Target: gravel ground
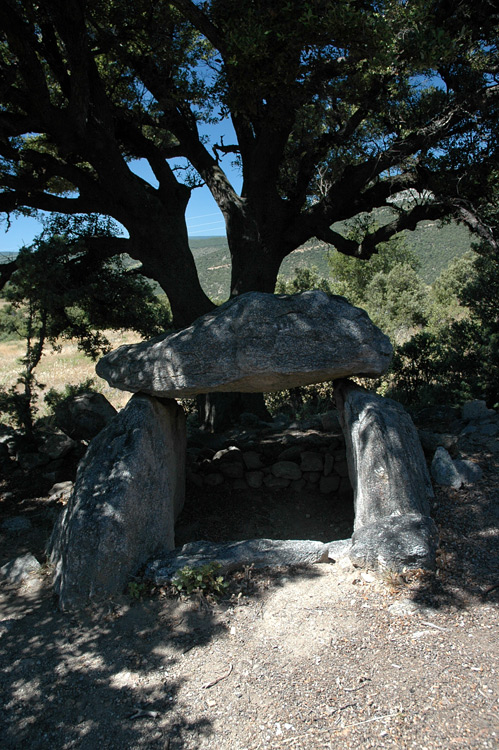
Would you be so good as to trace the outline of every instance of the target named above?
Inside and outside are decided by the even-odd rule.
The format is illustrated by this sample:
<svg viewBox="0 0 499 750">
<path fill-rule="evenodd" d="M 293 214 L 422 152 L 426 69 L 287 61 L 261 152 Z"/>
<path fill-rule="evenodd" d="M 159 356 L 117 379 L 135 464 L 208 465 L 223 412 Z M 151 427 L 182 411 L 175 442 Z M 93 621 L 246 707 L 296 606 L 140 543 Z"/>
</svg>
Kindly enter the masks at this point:
<svg viewBox="0 0 499 750">
<path fill-rule="evenodd" d="M 2 748 L 109 750 L 201 748 L 224 750 L 347 748 L 418 748 L 499 748 L 497 657 L 498 576 L 497 565 L 499 470 L 497 451 L 483 449 L 468 456 L 482 465 L 485 479 L 470 489 L 438 489 L 433 514 L 441 535 L 437 573 L 378 578 L 347 563 L 234 574 L 226 600 L 214 606 L 203 600 L 177 600 L 159 589 L 138 602 L 124 597 L 99 610 L 76 615 L 60 614 L 51 593 L 49 572 L 35 575 L 20 587 L 4 584 L 0 592 L 0 744 Z M 40 522 L 31 535 L 4 536 L 6 560 L 34 545 L 41 544 L 49 529 L 40 510 Z M 33 500 L 26 508 L 35 518 L 38 504 Z"/>
</svg>

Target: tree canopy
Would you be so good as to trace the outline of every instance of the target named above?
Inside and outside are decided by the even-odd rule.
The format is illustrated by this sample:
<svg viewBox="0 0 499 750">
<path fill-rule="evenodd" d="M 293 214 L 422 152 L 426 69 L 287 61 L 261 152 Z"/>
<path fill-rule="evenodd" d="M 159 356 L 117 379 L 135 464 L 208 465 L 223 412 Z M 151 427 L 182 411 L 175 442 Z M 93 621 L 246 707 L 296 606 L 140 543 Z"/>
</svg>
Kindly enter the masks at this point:
<svg viewBox="0 0 499 750">
<path fill-rule="evenodd" d="M 200 286 L 187 235 L 184 212 L 193 188 L 203 182 L 209 187 L 225 218 L 232 263 L 231 294 L 254 290 L 273 292 L 281 260 L 313 236 L 327 242 L 346 255 L 368 259 L 384 241 L 424 220 L 451 216 L 465 222 L 493 246 L 494 237 L 479 207 L 498 160 L 498 17 L 495 3 L 439 0 L 287 0 L 277 4 L 262 0 L 43 0 L 0 0 L 0 211 L 7 213 L 41 210 L 72 215 L 95 213 L 111 217 L 126 227 L 129 237 L 87 237 L 89 251 L 108 257 L 125 252 L 142 263 L 143 274 L 158 281 L 168 296 L 176 326 L 186 325 L 213 305 Z M 331 229 L 334 223 L 381 207 L 390 207 L 391 220 L 354 238 Z M 199 126 L 229 118 L 236 134 L 235 143 L 208 143 Z M 135 175 L 130 166 L 134 159 L 146 159 L 155 175 L 155 185 Z M 238 193 L 223 168 L 229 159 L 238 162 L 243 176 L 242 190 Z M 173 165 L 182 156 L 192 171 L 178 173 Z M 4 266 L 2 277 L 7 280 L 13 266 Z"/>
</svg>

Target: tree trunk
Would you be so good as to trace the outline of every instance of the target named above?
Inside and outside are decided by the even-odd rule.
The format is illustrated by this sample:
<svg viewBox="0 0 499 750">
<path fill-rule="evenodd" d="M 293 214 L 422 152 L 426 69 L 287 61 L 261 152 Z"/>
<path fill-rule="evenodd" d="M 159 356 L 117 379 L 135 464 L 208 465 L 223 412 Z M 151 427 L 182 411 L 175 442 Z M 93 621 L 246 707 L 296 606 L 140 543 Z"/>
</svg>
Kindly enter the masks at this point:
<svg viewBox="0 0 499 750">
<path fill-rule="evenodd" d="M 168 297 L 172 309 L 173 325 L 177 328 L 183 328 L 191 324 L 194 320 L 214 308 L 214 305 L 202 289 L 193 256 L 189 244 L 182 201 L 172 202 L 174 210 L 170 210 L 160 201 L 149 196 L 143 200 L 136 206 L 127 206 L 128 210 L 119 219 L 126 227 L 129 232 L 131 242 L 130 255 L 141 262 L 146 276 L 157 281 Z"/>
</svg>

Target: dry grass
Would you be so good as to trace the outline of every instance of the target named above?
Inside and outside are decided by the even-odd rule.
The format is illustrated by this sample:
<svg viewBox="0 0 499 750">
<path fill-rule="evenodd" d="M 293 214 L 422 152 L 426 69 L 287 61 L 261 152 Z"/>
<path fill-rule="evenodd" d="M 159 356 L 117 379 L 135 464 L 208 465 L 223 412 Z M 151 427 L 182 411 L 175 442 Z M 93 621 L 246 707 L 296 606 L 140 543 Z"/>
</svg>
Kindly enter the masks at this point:
<svg viewBox="0 0 499 750">
<path fill-rule="evenodd" d="M 46 386 L 45 391 L 51 388 L 61 391 L 68 385 L 76 385 L 90 378 L 95 380 L 95 389 L 102 393 L 117 409 L 121 409 L 127 402 L 132 394 L 109 387 L 107 382 L 98 377 L 95 372 L 95 363 L 78 350 L 77 343 L 72 342 L 61 342 L 61 351 L 47 350 L 36 370 L 37 379 Z M 15 383 L 20 369 L 19 360 L 24 355 L 24 341 L 16 341 L 0 342 L 0 387 L 9 387 Z M 140 336 L 133 332 L 120 332 L 110 331 L 105 333 L 114 348 L 141 340 Z M 44 415 L 43 391 L 39 401 L 40 416 Z"/>
</svg>

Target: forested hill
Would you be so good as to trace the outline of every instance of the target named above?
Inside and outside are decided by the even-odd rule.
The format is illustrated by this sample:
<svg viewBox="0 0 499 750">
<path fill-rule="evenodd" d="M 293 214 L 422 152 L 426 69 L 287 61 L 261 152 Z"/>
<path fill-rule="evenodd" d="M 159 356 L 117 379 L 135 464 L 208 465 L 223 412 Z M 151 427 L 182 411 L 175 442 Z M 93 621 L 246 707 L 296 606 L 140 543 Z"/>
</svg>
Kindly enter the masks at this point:
<svg viewBox="0 0 499 750">
<path fill-rule="evenodd" d="M 413 249 L 420 261 L 419 274 L 424 282 L 430 284 L 437 278 L 442 270 L 455 258 L 460 256 L 470 248 L 472 238 L 469 232 L 464 226 L 451 222 L 442 226 L 435 222 L 428 221 L 420 224 L 415 231 L 404 233 L 408 246 Z M 224 300 L 229 296 L 230 273 L 230 259 L 226 237 L 209 237 L 207 238 L 191 238 L 190 243 L 203 287 L 212 299 L 218 301 Z M 289 280 L 295 276 L 295 268 L 299 267 L 316 268 L 319 276 L 329 278 L 328 253 L 327 246 L 322 243 L 311 241 L 301 248 L 297 249 L 286 258 L 281 266 L 280 273 L 284 280 Z M 0 252 L 0 262 L 11 260 L 16 254 Z"/>
<path fill-rule="evenodd" d="M 454 258 L 458 257 L 470 249 L 472 238 L 466 227 L 451 222 L 442 226 L 435 222 L 422 222 L 414 232 L 404 232 L 407 244 L 416 254 L 420 261 L 419 273 L 423 281 L 428 284 L 432 283 Z M 215 300 L 223 300 L 228 298 L 230 278 L 230 255 L 225 237 L 192 238 L 191 243 L 202 285 L 210 297 Z M 280 270 L 280 275 L 286 280 L 293 278 L 297 267 L 315 267 L 319 275 L 327 278 L 330 274 L 328 263 L 328 248 L 322 243 L 312 242 L 296 250 L 285 259 Z"/>
</svg>

